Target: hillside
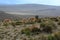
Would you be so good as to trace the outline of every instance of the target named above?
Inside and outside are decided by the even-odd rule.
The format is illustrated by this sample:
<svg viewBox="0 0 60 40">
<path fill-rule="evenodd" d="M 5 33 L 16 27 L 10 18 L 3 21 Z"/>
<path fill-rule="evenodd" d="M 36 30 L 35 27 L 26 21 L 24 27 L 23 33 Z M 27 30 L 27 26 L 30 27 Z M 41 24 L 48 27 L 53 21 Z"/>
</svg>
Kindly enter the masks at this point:
<svg viewBox="0 0 60 40">
<path fill-rule="evenodd" d="M 36 4 L 19 4 L 17 5 L 0 5 L 0 10 L 3 11 L 4 11 L 11 14 L 15 14 L 26 15 L 41 15 L 54 16 L 60 16 L 60 6 L 54 6 L 48 5 Z"/>
<path fill-rule="evenodd" d="M 7 18 L 10 19 L 17 19 L 20 18 L 16 15 L 9 14 L 2 11 L 0 11 L 0 20 L 7 19 Z"/>
</svg>

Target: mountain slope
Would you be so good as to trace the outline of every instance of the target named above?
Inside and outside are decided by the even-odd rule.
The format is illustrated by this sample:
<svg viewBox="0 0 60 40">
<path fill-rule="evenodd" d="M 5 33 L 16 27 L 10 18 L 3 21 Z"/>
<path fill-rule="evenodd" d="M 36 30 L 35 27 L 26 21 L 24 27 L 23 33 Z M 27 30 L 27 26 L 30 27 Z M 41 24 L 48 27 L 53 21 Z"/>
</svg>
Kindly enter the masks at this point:
<svg viewBox="0 0 60 40">
<path fill-rule="evenodd" d="M 19 17 L 15 15 L 8 14 L 2 11 L 0 11 L 0 20 L 9 19 L 18 19 Z"/>
<path fill-rule="evenodd" d="M 11 14 L 15 14 L 26 15 L 41 15 L 54 16 L 60 16 L 60 6 L 52 6 L 48 5 L 36 4 L 22 4 L 18 5 L 4 5 L 0 6 L 0 10 L 3 11 L 4 11 Z"/>
</svg>

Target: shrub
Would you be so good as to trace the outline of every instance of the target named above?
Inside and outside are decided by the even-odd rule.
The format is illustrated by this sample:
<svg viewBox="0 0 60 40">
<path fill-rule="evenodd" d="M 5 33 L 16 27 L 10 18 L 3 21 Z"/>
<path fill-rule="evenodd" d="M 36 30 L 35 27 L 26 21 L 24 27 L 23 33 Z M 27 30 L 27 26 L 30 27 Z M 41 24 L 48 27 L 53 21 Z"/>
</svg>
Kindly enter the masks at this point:
<svg viewBox="0 0 60 40">
<path fill-rule="evenodd" d="M 48 40 L 57 40 L 54 36 L 50 35 L 48 35 Z"/>
<path fill-rule="evenodd" d="M 55 24 L 53 23 L 55 22 L 49 21 L 45 21 L 46 22 L 42 22 L 40 25 L 40 26 L 44 32 L 51 33 L 52 33 L 52 30 L 57 28 Z"/>
<path fill-rule="evenodd" d="M 58 40 L 60 40 L 60 32 L 59 32 L 55 34 L 54 33 L 54 37 Z"/>
<path fill-rule="evenodd" d="M 57 17 L 55 18 L 54 17 L 50 18 L 50 19 L 56 22 L 59 21 Z"/>
<path fill-rule="evenodd" d="M 41 19 L 38 19 L 37 22 L 40 23 L 42 22 Z"/>
<path fill-rule="evenodd" d="M 14 27 L 16 27 L 16 26 L 15 22 L 13 22 L 10 24 Z"/>
<path fill-rule="evenodd" d="M 47 37 L 43 35 L 41 35 L 40 38 L 40 40 L 47 40 Z"/>
<path fill-rule="evenodd" d="M 50 26 L 46 26 L 48 27 L 43 28 L 43 32 L 44 31 L 48 33 L 52 33 L 52 27 Z"/>
<path fill-rule="evenodd" d="M 18 21 L 14 24 L 19 25 L 23 24 L 21 23 L 23 22 L 18 22 Z"/>
<path fill-rule="evenodd" d="M 21 31 L 22 34 L 31 35 L 39 34 L 40 30 L 40 29 L 33 27 L 35 28 L 28 29 L 30 28 L 26 28 L 22 30 Z"/>
<path fill-rule="evenodd" d="M 25 24 L 34 24 L 36 22 L 28 22 Z"/>
<path fill-rule="evenodd" d="M 33 28 L 31 32 L 34 34 L 38 34 L 42 31 L 41 30 L 37 28 Z"/>
<path fill-rule="evenodd" d="M 37 15 L 34 17 L 37 19 L 39 19 L 39 16 Z"/>
<path fill-rule="evenodd" d="M 31 32 L 29 28 L 25 28 L 27 29 L 24 29 L 20 32 L 23 34 L 30 35 Z"/>
<path fill-rule="evenodd" d="M 8 23 L 3 23 L 3 26 L 8 26 Z"/>
<path fill-rule="evenodd" d="M 48 38 L 47 36 L 48 40 L 60 40 L 60 32 L 56 32 L 56 33 L 53 34 L 55 35 L 48 35 Z"/>
<path fill-rule="evenodd" d="M 56 24 L 60 25 L 60 21 Z"/>
<path fill-rule="evenodd" d="M 44 28 L 46 24 L 43 22 L 40 24 L 40 27 Z"/>
</svg>

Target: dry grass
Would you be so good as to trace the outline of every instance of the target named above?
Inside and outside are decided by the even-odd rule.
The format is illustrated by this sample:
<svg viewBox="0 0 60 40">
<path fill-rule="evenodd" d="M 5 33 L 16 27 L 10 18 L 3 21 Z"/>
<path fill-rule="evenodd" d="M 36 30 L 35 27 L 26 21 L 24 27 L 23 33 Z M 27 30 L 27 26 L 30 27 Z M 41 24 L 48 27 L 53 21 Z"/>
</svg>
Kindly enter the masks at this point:
<svg viewBox="0 0 60 40">
<path fill-rule="evenodd" d="M 0 40 L 60 40 L 60 24 L 59 26 L 60 22 L 59 23 L 60 19 L 59 17 L 53 18 L 54 17 L 50 18 L 51 17 L 45 18 L 40 18 L 37 16 L 36 15 L 36 20 L 34 19 L 33 18 L 30 22 L 29 17 L 27 20 L 29 21 L 25 22 L 21 22 L 21 20 L 19 21 L 14 21 L 14 20 L 10 22 L 4 22 L 4 21 L 0 23 Z M 24 20 L 23 19 L 23 21 L 24 21 Z M 34 21 L 33 22 L 33 20 L 34 20 Z M 57 32 L 59 33 L 56 33 Z"/>
</svg>

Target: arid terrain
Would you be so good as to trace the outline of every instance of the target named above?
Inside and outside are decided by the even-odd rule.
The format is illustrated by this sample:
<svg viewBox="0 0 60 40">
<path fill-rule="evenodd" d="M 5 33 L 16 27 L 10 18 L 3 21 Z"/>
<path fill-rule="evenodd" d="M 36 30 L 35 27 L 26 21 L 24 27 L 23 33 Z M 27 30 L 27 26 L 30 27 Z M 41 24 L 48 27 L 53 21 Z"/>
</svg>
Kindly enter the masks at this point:
<svg viewBox="0 0 60 40">
<path fill-rule="evenodd" d="M 48 5 L 34 4 L 25 4 L 21 5 L 0 5 L 0 40 L 60 40 L 60 6 L 52 6 Z"/>
<path fill-rule="evenodd" d="M 34 17 L 23 18 L 19 20 L 15 20 L 9 19 L 8 18 L 3 20 L 3 21 L 0 22 L 0 40 L 60 40 L 60 17 L 49 17 L 39 18 L 39 16 L 37 15 Z"/>
</svg>

